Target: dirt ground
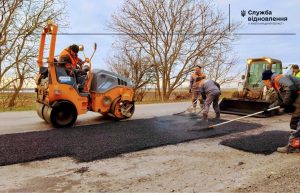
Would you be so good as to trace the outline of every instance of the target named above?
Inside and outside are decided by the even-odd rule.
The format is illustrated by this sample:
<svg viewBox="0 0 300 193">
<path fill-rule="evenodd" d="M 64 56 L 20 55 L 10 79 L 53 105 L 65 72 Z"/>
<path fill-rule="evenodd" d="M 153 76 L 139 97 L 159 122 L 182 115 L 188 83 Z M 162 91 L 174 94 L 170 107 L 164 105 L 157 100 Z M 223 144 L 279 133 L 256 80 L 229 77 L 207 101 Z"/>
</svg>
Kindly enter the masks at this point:
<svg viewBox="0 0 300 193">
<path fill-rule="evenodd" d="M 254 130 L 219 137 L 195 140 L 190 142 L 171 145 L 135 152 L 123 154 L 113 158 L 96 160 L 91 162 L 80 162 L 68 157 L 55 158 L 41 161 L 36 161 L 5 166 L 0 166 L 0 192 L 11 192 L 299 192 L 300 170 L 300 154 L 285 154 L 275 153 L 268 155 L 250 153 L 234 149 L 220 144 L 222 140 L 248 135 L 258 134 L 265 131 L 278 130 L 289 131 L 289 114 L 266 119 L 256 118 L 248 118 L 245 122 L 259 123 L 264 126 Z M 177 107 L 164 114 L 168 114 L 181 109 Z M 228 119 L 236 117 L 231 115 L 223 115 L 223 118 Z"/>
</svg>

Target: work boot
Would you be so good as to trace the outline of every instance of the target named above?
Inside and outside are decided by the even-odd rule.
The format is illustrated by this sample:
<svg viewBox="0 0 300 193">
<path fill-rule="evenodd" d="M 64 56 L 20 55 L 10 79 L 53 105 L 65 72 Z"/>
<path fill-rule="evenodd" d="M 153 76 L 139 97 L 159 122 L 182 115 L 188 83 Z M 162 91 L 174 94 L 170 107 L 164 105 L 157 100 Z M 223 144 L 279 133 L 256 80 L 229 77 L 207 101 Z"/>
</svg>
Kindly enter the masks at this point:
<svg viewBox="0 0 300 193">
<path fill-rule="evenodd" d="M 207 113 L 203 113 L 202 121 L 208 121 L 208 114 Z"/>
<path fill-rule="evenodd" d="M 292 147 L 293 146 L 287 145 L 286 146 L 277 148 L 277 152 L 282 153 L 299 153 L 300 151 L 300 149 Z"/>
<path fill-rule="evenodd" d="M 220 113 L 216 113 L 216 114 L 215 118 L 218 119 L 220 119 Z"/>
</svg>

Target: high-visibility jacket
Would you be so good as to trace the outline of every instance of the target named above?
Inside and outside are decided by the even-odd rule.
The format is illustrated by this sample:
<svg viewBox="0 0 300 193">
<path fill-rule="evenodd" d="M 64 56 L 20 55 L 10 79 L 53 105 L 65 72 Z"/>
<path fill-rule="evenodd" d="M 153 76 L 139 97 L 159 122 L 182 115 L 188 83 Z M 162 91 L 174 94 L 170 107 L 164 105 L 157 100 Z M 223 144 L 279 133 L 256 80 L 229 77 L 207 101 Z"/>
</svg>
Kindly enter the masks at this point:
<svg viewBox="0 0 300 193">
<path fill-rule="evenodd" d="M 201 79 L 202 80 L 206 78 L 206 76 L 204 73 L 196 74 L 198 73 L 194 73 L 191 75 L 190 84 L 190 89 L 193 89 L 194 91 L 198 91 L 202 90 L 200 88 Z"/>
<path fill-rule="evenodd" d="M 287 105 L 291 105 L 295 101 L 296 97 L 300 94 L 300 79 L 296 78 L 296 77 L 291 75 L 273 74 L 271 78 L 272 86 L 274 88 L 278 95 L 278 99 L 270 106 L 273 107 L 283 104 Z"/>
<path fill-rule="evenodd" d="M 294 76 L 298 78 L 300 78 L 300 71 L 296 72 L 298 73 L 294 73 Z"/>
<path fill-rule="evenodd" d="M 280 91 L 281 85 L 279 83 L 279 78 L 280 80 L 283 76 L 284 75 L 280 74 L 278 75 L 273 79 L 272 84 L 273 88 L 278 92 Z"/>
<path fill-rule="evenodd" d="M 64 64 L 64 66 L 68 69 L 73 69 L 71 68 L 75 69 L 79 61 L 79 58 L 76 56 L 71 54 L 71 51 L 67 48 L 65 49 L 60 53 L 59 58 L 59 62 Z"/>
</svg>

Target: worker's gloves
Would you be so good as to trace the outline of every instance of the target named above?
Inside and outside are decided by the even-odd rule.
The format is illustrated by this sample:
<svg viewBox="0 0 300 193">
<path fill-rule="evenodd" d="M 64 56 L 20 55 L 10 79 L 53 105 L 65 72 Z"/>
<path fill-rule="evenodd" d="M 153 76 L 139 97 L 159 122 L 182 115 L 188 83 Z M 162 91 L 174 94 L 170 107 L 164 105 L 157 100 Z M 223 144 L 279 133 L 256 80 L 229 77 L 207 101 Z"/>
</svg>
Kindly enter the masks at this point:
<svg viewBox="0 0 300 193">
<path fill-rule="evenodd" d="M 269 107 L 268 107 L 263 109 L 263 113 L 265 114 L 271 111 L 267 111 L 269 110 Z"/>
<path fill-rule="evenodd" d="M 281 105 L 280 103 L 280 108 L 287 108 L 285 107 L 290 106 L 284 103 L 282 103 Z"/>
<path fill-rule="evenodd" d="M 293 105 L 285 105 L 284 110 L 285 113 L 293 113 L 296 109 L 297 108 Z"/>
<path fill-rule="evenodd" d="M 284 108 L 284 112 L 287 113 L 293 113 L 296 109 L 297 108 L 293 105 L 288 105 L 284 103 L 280 105 L 280 108 Z"/>
<path fill-rule="evenodd" d="M 189 91 L 190 95 L 192 92 L 190 88 Z"/>
</svg>

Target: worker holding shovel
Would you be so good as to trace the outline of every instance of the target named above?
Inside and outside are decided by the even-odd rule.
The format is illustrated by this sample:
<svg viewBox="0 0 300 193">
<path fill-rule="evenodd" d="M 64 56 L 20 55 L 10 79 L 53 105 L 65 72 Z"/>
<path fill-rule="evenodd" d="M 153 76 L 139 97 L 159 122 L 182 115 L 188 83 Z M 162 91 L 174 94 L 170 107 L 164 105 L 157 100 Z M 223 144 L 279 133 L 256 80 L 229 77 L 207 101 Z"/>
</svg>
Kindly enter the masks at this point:
<svg viewBox="0 0 300 193">
<path fill-rule="evenodd" d="M 191 76 L 190 82 L 189 93 L 192 93 L 192 98 L 193 110 L 194 114 L 196 112 L 197 100 L 199 100 L 200 107 L 202 110 L 203 106 L 203 100 L 201 96 L 201 91 L 199 85 L 201 80 L 205 79 L 206 77 L 206 75 L 200 70 L 202 69 L 201 66 L 196 66 L 195 69 L 195 74 L 194 72 Z"/>
<path fill-rule="evenodd" d="M 286 146 L 277 148 L 277 151 L 283 153 L 287 153 L 300 152 L 300 94 L 300 79 L 294 76 L 290 75 L 285 75 L 273 73 L 271 70 L 265 70 L 262 75 L 262 79 L 264 84 L 269 88 L 274 88 L 278 95 L 278 99 L 272 104 L 268 107 L 271 108 L 280 105 L 280 107 L 284 108 L 286 113 L 291 113 L 292 115 L 290 123 L 290 127 L 293 131 Z"/>
<path fill-rule="evenodd" d="M 218 83 L 212 80 L 202 80 L 200 84 L 200 88 L 203 98 L 205 98 L 203 116 L 203 120 L 207 121 L 209 109 L 211 104 L 213 104 L 213 107 L 216 114 L 216 117 L 214 118 L 220 119 L 220 110 L 218 102 L 219 100 L 220 94 L 221 96 L 220 86 Z"/>
</svg>

